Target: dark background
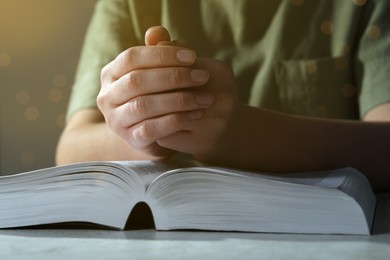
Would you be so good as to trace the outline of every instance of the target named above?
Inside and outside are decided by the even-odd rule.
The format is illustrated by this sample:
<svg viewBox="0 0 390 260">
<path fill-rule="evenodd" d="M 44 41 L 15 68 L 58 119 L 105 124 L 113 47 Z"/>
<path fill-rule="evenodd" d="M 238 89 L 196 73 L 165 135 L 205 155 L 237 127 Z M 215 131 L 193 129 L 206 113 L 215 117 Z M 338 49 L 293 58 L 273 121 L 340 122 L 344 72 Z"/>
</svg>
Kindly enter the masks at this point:
<svg viewBox="0 0 390 260">
<path fill-rule="evenodd" d="M 94 8 L 95 0 L 0 0 L 0 69 L 1 121 L 0 129 L 1 137 L 1 176 L 46 167 L 53 166 L 56 144 L 64 125 L 65 114 L 70 91 L 78 61 L 85 32 Z"/>
</svg>

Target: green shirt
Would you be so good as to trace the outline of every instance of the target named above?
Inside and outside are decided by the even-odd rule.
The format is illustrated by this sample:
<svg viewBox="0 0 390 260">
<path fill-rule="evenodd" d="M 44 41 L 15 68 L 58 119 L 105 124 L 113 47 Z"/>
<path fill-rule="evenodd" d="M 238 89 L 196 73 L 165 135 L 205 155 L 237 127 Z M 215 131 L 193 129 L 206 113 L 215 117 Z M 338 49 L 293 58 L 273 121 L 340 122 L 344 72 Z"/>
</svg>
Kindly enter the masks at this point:
<svg viewBox="0 0 390 260">
<path fill-rule="evenodd" d="M 163 25 L 169 30 L 173 39 L 186 39 L 200 56 L 213 58 L 225 61 L 230 64 L 234 71 L 241 99 L 248 104 L 294 114 L 337 118 L 358 119 L 373 107 L 390 100 L 390 21 L 388 17 L 390 13 L 390 1 L 385 0 L 135 0 L 99 0 L 97 4 L 86 38 L 68 109 L 68 117 L 78 109 L 96 107 L 96 97 L 100 88 L 100 74 L 102 67 L 112 60 L 122 51 L 132 46 L 144 45 L 144 33 L 150 26 Z"/>
</svg>

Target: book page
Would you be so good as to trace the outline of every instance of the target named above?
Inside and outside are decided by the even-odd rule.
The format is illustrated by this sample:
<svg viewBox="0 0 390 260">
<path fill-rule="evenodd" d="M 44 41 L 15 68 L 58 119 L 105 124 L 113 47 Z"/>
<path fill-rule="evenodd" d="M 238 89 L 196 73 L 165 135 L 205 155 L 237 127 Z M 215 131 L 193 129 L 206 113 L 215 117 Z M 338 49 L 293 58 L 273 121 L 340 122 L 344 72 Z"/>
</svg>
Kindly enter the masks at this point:
<svg viewBox="0 0 390 260">
<path fill-rule="evenodd" d="M 149 186 L 157 177 L 165 172 L 173 169 L 177 166 L 176 163 L 165 161 L 125 161 L 123 162 L 117 162 L 119 163 L 128 169 L 129 169 L 133 172 L 138 174 L 142 179 L 145 186 L 145 191 Z"/>
<path fill-rule="evenodd" d="M 179 229 L 231 230 L 259 232 L 321 233 L 336 234 L 342 233 L 355 234 L 369 234 L 372 221 L 372 213 L 375 207 L 375 201 L 368 201 L 365 206 L 355 201 L 357 195 L 353 192 L 345 193 L 343 187 L 348 186 L 356 187 L 367 198 L 371 192 L 367 182 L 359 182 L 360 174 L 348 168 L 318 172 L 275 174 L 260 173 L 217 167 L 201 167 L 178 168 L 161 175 L 149 186 L 146 195 L 147 200 L 155 215 L 155 227 L 160 230 Z"/>
<path fill-rule="evenodd" d="M 313 172 L 293 173 L 281 173 L 277 174 L 271 173 L 266 173 L 251 171 L 247 171 L 239 169 L 233 169 L 221 167 L 207 166 L 200 167 L 193 167 L 185 169 L 176 169 L 181 172 L 190 171 L 195 171 L 209 173 L 223 174 L 234 175 L 238 175 L 271 180 L 283 182 L 290 183 L 305 185 L 325 187 L 334 188 L 339 187 L 348 177 L 351 173 L 351 168 L 345 168 L 333 170 Z"/>
</svg>

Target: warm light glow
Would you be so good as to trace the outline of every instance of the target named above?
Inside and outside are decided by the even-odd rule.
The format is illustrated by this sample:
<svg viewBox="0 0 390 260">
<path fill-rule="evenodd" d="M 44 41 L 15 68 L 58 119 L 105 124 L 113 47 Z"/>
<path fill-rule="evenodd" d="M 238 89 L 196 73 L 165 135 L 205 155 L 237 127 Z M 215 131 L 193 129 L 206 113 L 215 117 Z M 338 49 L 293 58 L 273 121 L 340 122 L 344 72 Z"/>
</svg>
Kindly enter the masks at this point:
<svg viewBox="0 0 390 260">
<path fill-rule="evenodd" d="M 39 52 L 43 52 L 49 47 L 56 43 L 56 39 L 61 38 L 62 34 L 68 30 L 68 28 L 74 24 L 74 18 L 71 14 L 75 12 L 75 4 L 71 4 L 67 0 L 55 1 L 45 0 L 41 1 L 31 0 L 32 1 L 20 0 L 1 0 L 0 8 L 1 26 L 1 33 L 0 37 L 2 45 L 16 53 L 15 55 L 31 55 Z M 95 0 L 85 0 L 81 6 L 90 9 L 94 4 Z"/>
<path fill-rule="evenodd" d="M 0 55 L 1 121 L 1 142 L 2 146 L 0 175 L 20 172 L 53 165 L 54 161 L 54 155 L 53 150 L 64 125 L 67 102 L 66 98 L 71 90 L 71 86 L 78 63 L 83 42 L 90 18 L 97 0 L 0 0 Z"/>
</svg>

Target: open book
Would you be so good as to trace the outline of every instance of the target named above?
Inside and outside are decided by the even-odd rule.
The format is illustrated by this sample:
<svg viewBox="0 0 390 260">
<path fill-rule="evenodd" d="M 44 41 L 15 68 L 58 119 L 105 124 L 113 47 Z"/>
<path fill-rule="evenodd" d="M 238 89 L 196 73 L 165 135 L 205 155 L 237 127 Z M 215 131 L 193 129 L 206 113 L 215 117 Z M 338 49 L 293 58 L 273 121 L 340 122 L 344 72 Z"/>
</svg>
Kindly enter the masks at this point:
<svg viewBox="0 0 390 260">
<path fill-rule="evenodd" d="M 376 198 L 367 179 L 357 170 L 350 168 L 319 172 L 277 175 L 243 171 L 239 170 L 191 164 L 182 165 L 171 161 L 167 162 L 137 161 L 133 162 L 90 162 L 50 168 L 8 176 L 0 177 L 0 228 L 5 228 L 69 222 L 86 222 L 119 229 L 123 229 L 132 210 L 137 203 L 144 202 L 150 207 L 157 230 L 191 229 L 224 231 L 303 233 L 344 234 L 370 234 L 375 210 Z"/>
</svg>

